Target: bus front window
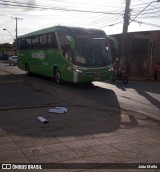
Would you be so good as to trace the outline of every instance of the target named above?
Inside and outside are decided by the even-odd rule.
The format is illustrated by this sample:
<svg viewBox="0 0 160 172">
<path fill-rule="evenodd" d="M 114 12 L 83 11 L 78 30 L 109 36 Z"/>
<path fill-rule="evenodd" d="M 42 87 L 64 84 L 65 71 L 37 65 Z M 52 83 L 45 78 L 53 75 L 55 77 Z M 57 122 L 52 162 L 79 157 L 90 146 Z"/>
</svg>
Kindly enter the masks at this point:
<svg viewBox="0 0 160 172">
<path fill-rule="evenodd" d="M 70 44 L 67 44 L 64 46 L 63 55 L 67 60 L 72 61 L 72 53 Z"/>
<path fill-rule="evenodd" d="M 89 67 L 103 67 L 108 65 L 111 64 L 111 57 L 109 51 L 109 47 L 106 47 L 106 38 L 88 37 L 84 37 L 80 38 L 75 38 L 75 64 L 82 66 Z"/>
<path fill-rule="evenodd" d="M 61 45 L 61 49 L 64 57 L 68 58 L 68 55 L 65 56 L 66 49 L 70 50 L 71 57 L 69 61 L 71 61 L 73 64 L 84 67 L 104 67 L 111 64 L 111 54 L 109 49 L 110 49 L 107 39 L 107 37 L 105 33 L 100 31 L 91 31 L 79 29 L 75 29 L 77 30 L 68 30 L 58 31 L 59 40 Z M 67 42 L 68 42 L 70 47 L 68 47 L 64 44 Z"/>
<path fill-rule="evenodd" d="M 71 44 L 72 40 L 70 39 L 72 39 L 69 35 L 68 37 L 68 33 L 64 31 L 58 31 L 59 41 L 60 41 L 61 49 L 63 56 L 65 59 L 71 62 L 73 62 L 73 58 L 74 52 L 73 54 L 72 42 Z"/>
</svg>

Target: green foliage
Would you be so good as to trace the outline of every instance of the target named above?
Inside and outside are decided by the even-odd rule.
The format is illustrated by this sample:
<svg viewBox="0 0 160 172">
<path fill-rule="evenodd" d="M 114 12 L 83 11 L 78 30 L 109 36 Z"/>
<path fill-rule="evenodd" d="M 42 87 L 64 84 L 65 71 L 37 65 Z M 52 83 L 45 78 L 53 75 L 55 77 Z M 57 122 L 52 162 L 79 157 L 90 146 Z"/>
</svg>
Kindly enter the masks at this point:
<svg viewBox="0 0 160 172">
<path fill-rule="evenodd" d="M 2 51 L 7 50 L 11 48 L 11 44 L 7 43 L 3 43 L 5 44 L 0 44 L 0 51 Z"/>
</svg>

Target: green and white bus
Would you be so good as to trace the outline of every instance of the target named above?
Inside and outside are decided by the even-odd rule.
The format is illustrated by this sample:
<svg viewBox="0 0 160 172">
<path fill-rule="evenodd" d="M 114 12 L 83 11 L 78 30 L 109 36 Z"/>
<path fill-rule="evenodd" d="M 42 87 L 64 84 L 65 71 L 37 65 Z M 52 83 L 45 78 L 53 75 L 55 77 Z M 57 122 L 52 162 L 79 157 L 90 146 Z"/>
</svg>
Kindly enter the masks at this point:
<svg viewBox="0 0 160 172">
<path fill-rule="evenodd" d="M 27 34 L 18 37 L 18 46 L 17 50 L 18 62 L 18 67 L 23 70 L 25 70 L 27 74 L 34 73 L 50 77 L 54 77 L 57 83 L 61 83 L 62 80 L 76 83 L 83 82 L 101 81 L 105 80 L 110 79 L 112 71 L 111 72 L 112 64 L 111 53 L 110 48 L 107 37 L 104 31 L 96 29 L 90 29 L 75 27 L 57 26 L 52 27 L 40 30 Z"/>
</svg>

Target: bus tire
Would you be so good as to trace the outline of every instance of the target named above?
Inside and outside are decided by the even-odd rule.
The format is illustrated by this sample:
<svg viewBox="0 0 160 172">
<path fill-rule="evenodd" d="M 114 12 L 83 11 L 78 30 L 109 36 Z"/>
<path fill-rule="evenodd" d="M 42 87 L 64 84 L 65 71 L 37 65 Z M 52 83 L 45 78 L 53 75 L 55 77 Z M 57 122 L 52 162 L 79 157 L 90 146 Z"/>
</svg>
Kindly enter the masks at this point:
<svg viewBox="0 0 160 172">
<path fill-rule="evenodd" d="M 30 74 L 30 69 L 28 64 L 25 64 L 25 67 L 26 75 L 30 75 L 31 73 Z"/>
<path fill-rule="evenodd" d="M 55 80 L 57 84 L 62 84 L 61 74 L 59 68 L 57 66 L 55 69 Z"/>
</svg>

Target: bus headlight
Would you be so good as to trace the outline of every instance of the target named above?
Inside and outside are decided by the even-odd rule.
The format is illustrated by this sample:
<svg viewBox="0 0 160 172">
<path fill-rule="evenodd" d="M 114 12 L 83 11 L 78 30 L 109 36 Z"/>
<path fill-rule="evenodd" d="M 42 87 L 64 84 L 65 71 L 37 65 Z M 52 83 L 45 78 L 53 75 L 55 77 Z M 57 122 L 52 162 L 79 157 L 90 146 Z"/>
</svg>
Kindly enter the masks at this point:
<svg viewBox="0 0 160 172">
<path fill-rule="evenodd" d="M 74 70 L 78 73 L 81 73 L 84 72 L 78 69 Z"/>
<path fill-rule="evenodd" d="M 83 73 L 83 71 L 78 68 L 78 67 L 74 65 L 72 69 L 72 70 L 77 72 L 78 73 Z"/>
<path fill-rule="evenodd" d="M 110 72 L 111 71 L 113 71 L 113 68 L 108 69 L 110 70 L 106 70 Z"/>
</svg>

